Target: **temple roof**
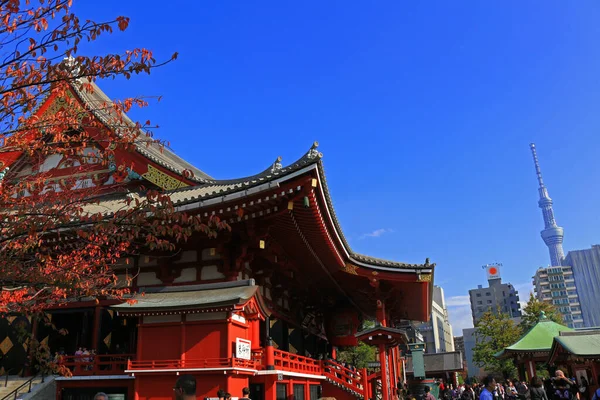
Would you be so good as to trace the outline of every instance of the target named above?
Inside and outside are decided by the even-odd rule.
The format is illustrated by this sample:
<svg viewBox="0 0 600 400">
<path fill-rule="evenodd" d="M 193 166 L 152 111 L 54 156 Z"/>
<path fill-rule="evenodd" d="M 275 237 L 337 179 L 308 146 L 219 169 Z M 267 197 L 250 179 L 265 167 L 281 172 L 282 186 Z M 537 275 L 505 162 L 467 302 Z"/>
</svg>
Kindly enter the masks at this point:
<svg viewBox="0 0 600 400">
<path fill-rule="evenodd" d="M 558 336 L 560 332 L 569 331 L 573 331 L 573 329 L 547 319 L 542 319 L 515 343 L 495 355 L 497 358 L 506 358 L 516 353 L 537 352 L 550 352 L 554 338 Z"/>
<path fill-rule="evenodd" d="M 187 179 L 201 183 L 208 182 L 213 180 L 210 176 L 178 156 L 165 146 L 157 143 L 152 139 L 146 136 L 145 132 L 140 132 L 140 139 L 135 142 L 137 151 L 146 157 L 165 168 L 184 177 L 184 171 L 191 171 L 194 176 L 186 176 Z M 86 79 L 81 83 L 91 84 L 92 90 L 83 90 L 77 85 L 72 85 L 73 89 L 83 102 L 89 106 L 93 113 L 98 119 L 109 127 L 113 127 L 122 120 L 129 128 L 134 128 L 136 125 L 126 114 L 118 115 L 114 109 L 112 100 L 103 92 L 95 82 Z"/>
<path fill-rule="evenodd" d="M 188 311 L 196 309 L 223 307 L 245 303 L 257 294 L 258 289 L 253 280 L 183 286 L 173 286 L 158 288 L 144 288 L 140 289 L 141 294 L 136 294 L 131 298 L 137 301 L 133 304 L 125 303 L 110 307 L 119 312 L 130 314 L 157 312 L 164 313 L 175 313 L 179 311 Z"/>
<path fill-rule="evenodd" d="M 223 204 L 241 197 L 255 195 L 278 188 L 282 183 L 290 180 L 301 174 L 316 170 L 320 178 L 327 207 L 330 213 L 333 225 L 349 259 L 360 265 L 375 266 L 385 269 L 408 269 L 413 272 L 422 271 L 428 273 L 432 272 L 435 264 L 430 264 L 428 260 L 423 264 L 414 264 L 381 259 L 357 253 L 353 251 L 344 235 L 334 209 L 330 193 L 327 184 L 322 161 L 323 154 L 318 151 L 318 145 L 316 141 L 308 151 L 299 159 L 286 166 L 282 166 L 280 157 L 273 164 L 263 171 L 254 175 L 237 179 L 221 180 L 215 180 L 194 186 L 190 186 L 170 191 L 170 198 L 174 205 L 182 211 L 197 209 L 217 204 Z M 124 206 L 122 199 L 114 196 L 90 207 L 95 212 L 101 211 L 109 215 Z M 128 196 L 137 196 L 134 192 Z"/>
<path fill-rule="evenodd" d="M 285 182 L 290 182 L 299 175 L 312 173 L 319 180 L 323 199 L 328 213 L 327 220 L 333 230 L 331 238 L 338 238 L 345 259 L 356 265 L 392 271 L 400 269 L 407 272 L 432 274 L 435 265 L 426 260 L 424 264 L 415 264 L 386 260 L 357 253 L 353 251 L 344 235 L 334 209 L 322 162 L 323 155 L 318 150 L 317 142 L 299 159 L 285 166 L 281 162 L 280 156 L 263 171 L 251 176 L 233 179 L 221 180 L 215 179 L 181 158 L 167 148 L 159 145 L 144 133 L 140 131 L 140 140 L 136 142 L 136 151 L 162 167 L 183 177 L 189 181 L 196 182 L 196 185 L 181 187 L 170 192 L 171 200 L 181 211 L 205 208 L 220 203 L 224 204 L 233 200 L 268 192 L 272 192 Z M 81 85 L 71 85 L 77 96 L 91 109 L 95 116 L 118 134 L 118 125 L 124 123 L 129 128 L 136 127 L 135 123 L 126 115 L 118 115 L 114 109 L 112 101 L 92 80 L 80 81 Z M 142 193 L 130 192 L 110 195 L 98 204 L 89 205 L 90 212 L 100 212 L 109 215 L 124 207 L 124 196 L 133 197 L 143 197 Z M 83 89 L 83 84 L 90 84 L 92 90 Z M 192 171 L 192 176 L 187 176 L 186 171 Z"/>
<path fill-rule="evenodd" d="M 552 349 L 551 353 L 554 353 L 556 345 L 559 345 L 568 352 L 573 355 L 581 357 L 600 357 L 600 332 L 596 331 L 597 332 L 572 332 L 572 335 L 560 335 L 554 338 L 554 342 L 552 345 Z"/>
</svg>

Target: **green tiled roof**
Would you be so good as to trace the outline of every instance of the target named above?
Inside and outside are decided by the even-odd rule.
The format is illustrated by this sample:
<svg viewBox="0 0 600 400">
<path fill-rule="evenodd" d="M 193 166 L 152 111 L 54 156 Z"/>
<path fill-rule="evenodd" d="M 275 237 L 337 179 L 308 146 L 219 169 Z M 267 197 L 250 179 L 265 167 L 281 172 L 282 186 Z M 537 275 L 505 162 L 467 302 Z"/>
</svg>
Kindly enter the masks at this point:
<svg viewBox="0 0 600 400">
<path fill-rule="evenodd" d="M 511 353 L 524 352 L 550 352 L 554 338 L 558 336 L 560 332 L 567 331 L 574 331 L 572 329 L 549 320 L 541 320 L 518 341 L 495 355 L 497 357 L 507 356 Z"/>
<path fill-rule="evenodd" d="M 584 357 L 599 356 L 600 354 L 600 333 L 595 333 L 593 334 L 581 334 L 573 335 L 557 336 L 555 339 L 564 349 L 573 355 Z"/>
</svg>

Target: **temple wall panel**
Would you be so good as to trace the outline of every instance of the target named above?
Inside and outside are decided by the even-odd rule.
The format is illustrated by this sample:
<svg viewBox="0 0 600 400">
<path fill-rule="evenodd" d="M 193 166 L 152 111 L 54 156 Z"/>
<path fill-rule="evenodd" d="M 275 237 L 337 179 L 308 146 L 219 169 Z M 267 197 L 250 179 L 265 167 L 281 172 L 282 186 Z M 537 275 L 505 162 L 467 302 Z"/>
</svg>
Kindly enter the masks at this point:
<svg viewBox="0 0 600 400">
<path fill-rule="evenodd" d="M 137 285 L 140 286 L 155 285 L 162 284 L 162 281 L 156 277 L 156 273 L 154 272 L 149 271 L 145 272 L 140 272 L 137 278 Z"/>
<path fill-rule="evenodd" d="M 248 376 L 232 375 L 228 375 L 227 380 L 227 392 L 231 394 L 232 397 L 236 397 L 240 398 L 243 397 L 242 389 L 249 386 L 249 381 Z"/>
<path fill-rule="evenodd" d="M 190 268 L 185 268 L 181 269 L 181 271 L 180 276 L 174 279 L 173 283 L 178 283 L 193 282 L 197 280 L 197 269 L 194 267 Z"/>
<path fill-rule="evenodd" d="M 222 321 L 213 323 L 202 323 L 186 324 L 185 345 L 185 356 L 187 360 L 214 358 L 223 358 L 227 357 L 227 325 Z"/>
<path fill-rule="evenodd" d="M 205 281 L 206 280 L 211 280 L 224 279 L 225 275 L 219 271 L 218 266 L 216 265 L 207 265 L 209 266 L 204 266 L 201 271 L 201 280 Z"/>
<path fill-rule="evenodd" d="M 181 352 L 181 338 L 179 334 L 179 325 L 160 325 L 158 326 L 144 325 L 140 327 L 141 334 L 143 338 L 143 343 L 141 347 L 141 353 L 138 359 L 145 360 L 175 360 L 180 358 Z"/>
</svg>

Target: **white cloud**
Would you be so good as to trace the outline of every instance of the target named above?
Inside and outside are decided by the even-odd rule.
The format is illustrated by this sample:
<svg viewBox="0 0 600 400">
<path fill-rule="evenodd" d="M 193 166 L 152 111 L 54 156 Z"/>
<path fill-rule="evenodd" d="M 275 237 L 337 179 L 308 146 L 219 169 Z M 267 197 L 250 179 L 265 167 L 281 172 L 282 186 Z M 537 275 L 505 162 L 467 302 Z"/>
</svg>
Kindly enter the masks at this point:
<svg viewBox="0 0 600 400">
<path fill-rule="evenodd" d="M 462 336 L 462 330 L 466 328 L 471 328 L 473 327 L 470 303 L 470 297 L 467 295 L 462 295 L 458 296 L 451 296 L 446 299 L 446 307 L 448 311 L 448 315 L 452 326 L 454 336 Z"/>
<path fill-rule="evenodd" d="M 447 306 L 450 322 L 452 326 L 454 336 L 463 336 L 462 330 L 466 328 L 472 328 L 473 324 L 471 311 L 470 304 L 465 305 L 451 306 Z M 467 296 L 455 296 L 458 297 L 469 297 Z"/>
<path fill-rule="evenodd" d="M 470 306 L 470 298 L 467 294 L 462 296 L 453 296 L 446 299 L 446 305 L 447 307 L 460 306 Z"/>
<path fill-rule="evenodd" d="M 391 233 L 395 232 L 391 229 L 387 229 L 381 228 L 373 231 L 369 233 L 364 234 L 360 236 L 360 239 L 364 239 L 369 237 L 376 238 L 380 237 L 385 234 L 387 233 Z"/>
</svg>

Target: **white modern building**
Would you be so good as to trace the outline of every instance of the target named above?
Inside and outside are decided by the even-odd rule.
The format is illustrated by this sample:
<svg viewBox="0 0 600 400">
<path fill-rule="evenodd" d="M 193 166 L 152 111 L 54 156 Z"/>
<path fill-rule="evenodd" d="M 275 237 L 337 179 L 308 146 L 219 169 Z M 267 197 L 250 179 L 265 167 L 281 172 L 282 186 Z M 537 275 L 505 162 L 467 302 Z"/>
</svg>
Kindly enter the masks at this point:
<svg viewBox="0 0 600 400">
<path fill-rule="evenodd" d="M 443 288 L 434 285 L 433 292 L 432 311 L 430 321 L 417 325 L 417 329 L 422 334 L 424 343 L 426 344 L 426 353 L 436 353 L 451 352 L 455 350 L 452 329 L 448 316 L 448 312 L 445 303 Z"/>
<path fill-rule="evenodd" d="M 582 328 L 584 325 L 581 307 L 578 294 L 573 272 L 571 266 L 555 266 L 557 267 L 539 268 L 533 277 L 533 283 L 535 295 L 538 300 L 552 303 L 562 315 L 564 324 L 569 327 L 574 328 Z"/>
</svg>

